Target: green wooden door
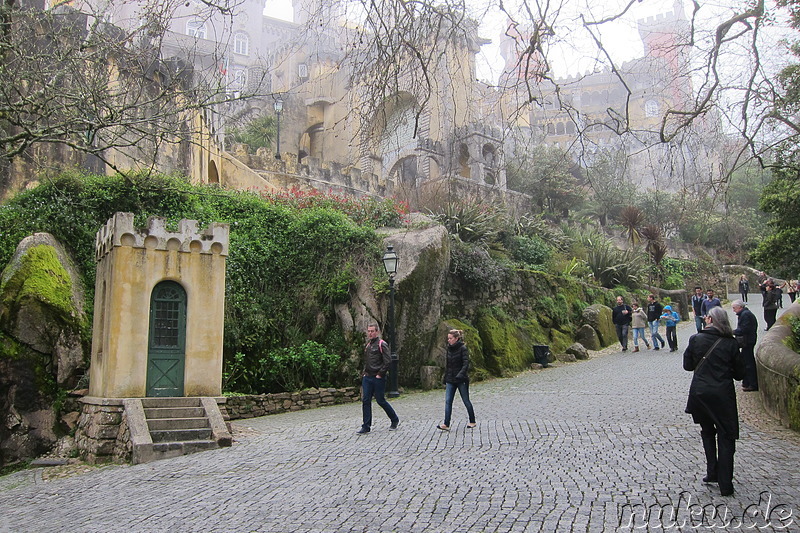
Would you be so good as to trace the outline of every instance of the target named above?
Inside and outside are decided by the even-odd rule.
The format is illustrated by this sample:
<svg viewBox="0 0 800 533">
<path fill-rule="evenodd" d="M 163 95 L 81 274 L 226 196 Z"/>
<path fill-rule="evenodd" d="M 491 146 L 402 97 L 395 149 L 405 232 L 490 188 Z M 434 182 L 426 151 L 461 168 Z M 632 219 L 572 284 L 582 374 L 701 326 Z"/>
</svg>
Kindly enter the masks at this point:
<svg viewBox="0 0 800 533">
<path fill-rule="evenodd" d="M 164 397 L 183 396 L 184 392 L 185 343 L 186 327 L 186 293 L 181 285 L 173 281 L 165 281 L 156 285 L 151 295 L 150 310 L 147 376 L 147 385 L 146 396 L 151 397 Z"/>
</svg>

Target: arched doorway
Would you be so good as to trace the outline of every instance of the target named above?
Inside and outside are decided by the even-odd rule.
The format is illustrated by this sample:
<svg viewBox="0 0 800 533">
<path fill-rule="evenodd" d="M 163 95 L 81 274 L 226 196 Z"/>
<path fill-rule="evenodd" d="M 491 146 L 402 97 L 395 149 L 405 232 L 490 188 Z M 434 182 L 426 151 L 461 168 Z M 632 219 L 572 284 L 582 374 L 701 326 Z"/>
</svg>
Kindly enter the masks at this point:
<svg viewBox="0 0 800 533">
<path fill-rule="evenodd" d="M 208 184 L 219 184 L 219 176 L 216 164 L 213 160 L 209 160 L 208 171 Z"/>
<path fill-rule="evenodd" d="M 184 374 L 185 358 L 187 294 L 179 283 L 172 281 L 163 281 L 156 285 L 151 293 L 150 309 L 146 397 L 165 397 L 184 396 Z"/>
</svg>

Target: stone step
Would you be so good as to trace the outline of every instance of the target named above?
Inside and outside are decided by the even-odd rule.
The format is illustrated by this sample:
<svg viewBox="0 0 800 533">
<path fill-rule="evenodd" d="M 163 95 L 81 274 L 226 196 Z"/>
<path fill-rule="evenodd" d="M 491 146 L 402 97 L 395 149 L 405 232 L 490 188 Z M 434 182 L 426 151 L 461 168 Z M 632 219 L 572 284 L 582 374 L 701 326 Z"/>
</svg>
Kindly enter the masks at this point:
<svg viewBox="0 0 800 533">
<path fill-rule="evenodd" d="M 198 397 L 150 397 L 142 399 L 142 406 L 145 408 L 190 407 L 197 407 L 201 406 L 201 399 Z"/>
<path fill-rule="evenodd" d="M 188 429 L 211 428 L 207 417 L 191 417 L 189 418 L 155 418 L 147 420 L 148 426 L 151 431 L 158 430 L 177 430 Z"/>
<path fill-rule="evenodd" d="M 209 428 L 189 429 L 151 430 L 150 433 L 153 443 L 177 442 L 210 440 L 212 435 L 212 431 L 210 427 Z"/>
<path fill-rule="evenodd" d="M 161 459 L 170 458 L 197 452 L 215 449 L 219 448 L 218 444 L 212 440 L 197 440 L 199 441 L 179 442 L 161 442 L 153 444 L 153 449 L 154 459 Z"/>
<path fill-rule="evenodd" d="M 193 418 L 204 417 L 206 416 L 205 409 L 202 407 L 149 407 L 144 409 L 145 416 L 148 420 L 152 419 L 175 418 Z"/>
</svg>

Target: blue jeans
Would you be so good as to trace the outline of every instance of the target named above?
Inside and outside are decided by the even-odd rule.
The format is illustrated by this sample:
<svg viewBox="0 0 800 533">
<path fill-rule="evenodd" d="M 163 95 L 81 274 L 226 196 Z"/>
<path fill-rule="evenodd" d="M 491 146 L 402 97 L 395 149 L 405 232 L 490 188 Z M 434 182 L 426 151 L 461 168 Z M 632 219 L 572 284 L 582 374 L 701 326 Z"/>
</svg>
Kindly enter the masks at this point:
<svg viewBox="0 0 800 533">
<path fill-rule="evenodd" d="M 633 340 L 634 346 L 638 347 L 638 339 L 641 338 L 647 345 L 647 341 L 645 337 L 645 327 L 636 328 L 632 328 L 633 334 Z"/>
<path fill-rule="evenodd" d="M 649 321 L 651 336 L 654 348 L 659 348 L 659 344 L 658 342 L 660 339 L 660 347 L 665 347 L 666 343 L 664 339 L 658 332 L 659 324 L 659 320 L 655 320 L 650 322 Z"/>
<path fill-rule="evenodd" d="M 446 383 L 445 400 L 445 414 L 444 425 L 449 426 L 451 421 L 452 409 L 456 389 L 458 389 L 463 402 L 468 412 L 469 422 L 474 424 L 476 421 L 473 407 L 469 398 L 469 385 L 465 382 L 456 384 L 452 383 Z"/>
<path fill-rule="evenodd" d="M 362 428 L 369 430 L 372 424 L 372 405 L 371 401 L 374 396 L 378 405 L 382 407 L 393 424 L 397 421 L 398 417 L 391 405 L 385 398 L 385 394 L 386 380 L 385 376 L 380 378 L 365 376 L 362 379 Z"/>
<path fill-rule="evenodd" d="M 623 350 L 627 350 L 628 333 L 629 329 L 629 324 L 615 324 L 616 332 L 620 343 Z"/>
<path fill-rule="evenodd" d="M 702 331 L 704 327 L 704 323 L 703 320 L 702 315 L 695 314 L 695 323 L 696 329 L 698 333 Z"/>
</svg>

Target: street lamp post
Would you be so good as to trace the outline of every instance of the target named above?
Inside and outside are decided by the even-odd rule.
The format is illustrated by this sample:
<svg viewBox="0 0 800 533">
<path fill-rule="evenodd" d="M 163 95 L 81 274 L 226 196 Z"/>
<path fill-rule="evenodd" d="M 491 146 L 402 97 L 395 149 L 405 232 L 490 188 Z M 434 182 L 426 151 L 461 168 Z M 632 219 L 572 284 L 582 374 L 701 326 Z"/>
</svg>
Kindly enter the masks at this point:
<svg viewBox="0 0 800 533">
<path fill-rule="evenodd" d="M 274 103 L 274 108 L 276 115 L 277 119 L 276 138 L 276 148 L 275 159 L 281 160 L 280 149 L 280 121 L 281 115 L 283 108 L 283 101 L 279 96 Z"/>
<path fill-rule="evenodd" d="M 395 313 L 394 307 L 395 299 L 395 288 L 394 286 L 398 263 L 398 257 L 392 245 L 388 245 L 387 249 L 382 258 L 385 269 L 389 277 L 390 294 L 389 311 L 389 338 L 391 358 L 387 396 L 391 398 L 398 397 L 400 394 L 398 388 L 398 372 L 399 360 L 396 348 Z"/>
</svg>

